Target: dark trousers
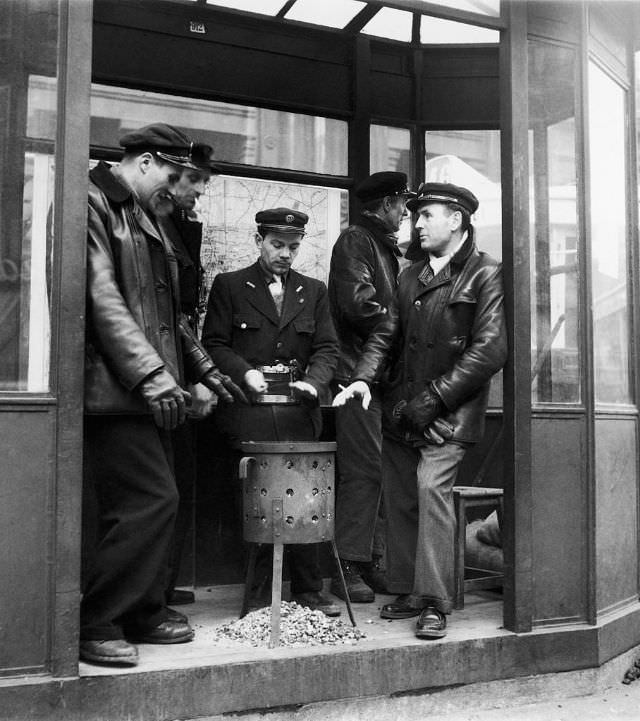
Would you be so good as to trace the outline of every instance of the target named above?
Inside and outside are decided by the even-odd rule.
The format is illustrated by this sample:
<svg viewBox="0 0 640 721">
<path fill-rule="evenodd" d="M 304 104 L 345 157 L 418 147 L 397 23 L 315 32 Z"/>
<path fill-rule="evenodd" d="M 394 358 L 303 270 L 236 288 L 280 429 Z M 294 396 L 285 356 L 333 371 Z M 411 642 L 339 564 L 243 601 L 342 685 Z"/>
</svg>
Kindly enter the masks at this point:
<svg viewBox="0 0 640 721">
<path fill-rule="evenodd" d="M 151 416 L 85 416 L 84 435 L 85 482 L 95 491 L 98 522 L 96 545 L 84 584 L 84 592 L 81 604 L 81 639 L 106 640 L 121 638 L 128 633 L 143 632 L 151 629 L 166 619 L 165 598 L 166 570 L 178 499 L 173 472 L 170 436 L 155 425 Z"/>
<path fill-rule="evenodd" d="M 219 405 L 216 411 L 216 422 L 223 437 L 235 448 L 242 441 L 315 441 L 319 437 L 322 423 L 319 409 L 311 409 L 304 405 L 261 405 L 243 406 L 235 404 L 229 406 Z M 318 544 L 285 544 L 285 563 L 291 583 L 291 592 L 295 594 L 313 591 L 320 591 L 322 587 L 322 578 L 320 570 Z M 270 593 L 272 564 L 272 545 L 263 545 L 258 553 L 254 586 L 256 594 L 266 596 Z"/>
<path fill-rule="evenodd" d="M 382 450 L 381 405 L 379 396 L 374 390 L 369 410 L 364 410 L 359 401 L 351 401 L 336 410 L 337 467 L 339 475 L 336 502 L 336 543 L 340 558 L 348 560 L 362 562 L 372 561 L 372 553 L 381 556 L 384 551 L 384 534 L 379 511 L 382 491 Z"/>
</svg>

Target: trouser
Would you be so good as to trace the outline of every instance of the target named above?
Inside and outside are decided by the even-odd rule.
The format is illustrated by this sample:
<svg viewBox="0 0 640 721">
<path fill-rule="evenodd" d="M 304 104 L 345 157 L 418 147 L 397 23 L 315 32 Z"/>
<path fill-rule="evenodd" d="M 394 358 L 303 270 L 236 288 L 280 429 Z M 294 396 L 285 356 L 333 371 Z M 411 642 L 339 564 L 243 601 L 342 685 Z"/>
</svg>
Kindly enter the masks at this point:
<svg viewBox="0 0 640 721">
<path fill-rule="evenodd" d="M 431 604 L 444 613 L 450 613 L 453 607 L 454 589 L 454 548 L 456 525 L 453 497 L 453 488 L 466 448 L 458 444 L 446 443 L 441 446 L 431 445 L 415 448 L 386 437 L 383 442 L 383 485 L 386 501 L 387 525 L 387 586 L 392 593 L 411 594 L 410 604 L 418 608 Z"/>
<path fill-rule="evenodd" d="M 85 640 L 111 640 L 121 638 L 128 633 L 145 632 L 166 620 L 165 596 L 166 568 L 178 501 L 178 495 L 173 473 L 170 435 L 157 427 L 150 416 L 85 416 L 84 433 L 84 459 L 85 479 L 95 490 L 98 521 L 97 546 L 87 573 L 81 605 L 81 638 Z"/>
<path fill-rule="evenodd" d="M 187 418 L 184 423 L 178 426 L 172 433 L 172 439 L 174 458 L 174 471 L 179 497 L 179 502 L 169 557 L 168 568 L 168 577 L 165 585 L 167 593 L 172 591 L 176 584 L 180 568 L 180 564 L 187 536 L 193 524 L 194 502 L 194 494 L 196 478 L 196 429 L 194 419 Z"/>
<path fill-rule="evenodd" d="M 339 475 L 336 503 L 335 538 L 340 558 L 362 562 L 371 562 L 372 554 L 381 556 L 384 552 L 384 525 L 380 512 L 382 488 L 382 473 L 381 460 L 382 446 L 381 405 L 379 396 L 374 389 L 369 409 L 364 411 L 359 401 L 351 401 L 336 409 L 337 466 Z"/>
<path fill-rule="evenodd" d="M 316 441 L 320 434 L 322 424 L 320 411 L 316 408 L 310 408 L 305 405 L 261 405 L 243 406 L 235 404 L 227 406 L 221 405 L 216 409 L 216 423 L 222 435 L 232 446 L 237 447 L 241 441 L 269 442 L 286 441 Z M 322 590 L 322 579 L 319 562 L 319 544 L 285 544 L 285 562 L 289 575 L 292 593 L 300 593 Z M 253 591 L 258 595 L 270 592 L 272 565 L 272 545 L 262 545 L 258 553 Z"/>
</svg>

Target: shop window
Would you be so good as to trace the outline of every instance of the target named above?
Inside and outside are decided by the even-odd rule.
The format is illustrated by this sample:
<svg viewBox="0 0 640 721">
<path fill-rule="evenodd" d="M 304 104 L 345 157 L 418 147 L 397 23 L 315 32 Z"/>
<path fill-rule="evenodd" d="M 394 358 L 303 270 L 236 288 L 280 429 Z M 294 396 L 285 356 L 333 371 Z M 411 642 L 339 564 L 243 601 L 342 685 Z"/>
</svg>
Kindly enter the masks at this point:
<svg viewBox="0 0 640 721">
<path fill-rule="evenodd" d="M 602 403 L 631 403 L 629 337 L 629 292 L 627 242 L 627 206 L 625 150 L 626 128 L 626 98 L 624 89 L 594 63 L 590 61 L 588 75 L 589 176 L 590 184 L 589 210 L 592 254 L 593 318 L 595 389 L 596 401 Z"/>
<path fill-rule="evenodd" d="M 0 124 L 9 130 L 0 135 L 0 164 L 6 171 L 5 182 L 0 190 L 0 390 L 9 391 L 44 392 L 49 391 L 49 378 L 51 327 L 50 317 L 54 182 L 54 143 L 56 124 L 56 77 L 14 73 L 14 85 L 0 86 Z M 30 39 L 31 52 L 36 53 L 40 40 L 47 46 L 56 41 L 55 24 L 44 24 L 53 35 L 46 33 Z M 41 67 L 46 66 L 48 56 L 51 61 L 51 71 L 55 74 L 55 54 L 44 52 Z M 25 103 L 26 108 L 14 107 L 21 101 Z"/>
<path fill-rule="evenodd" d="M 530 42 L 529 47 L 529 184 L 531 196 L 530 213 L 532 248 L 531 268 L 532 314 L 532 399 L 534 403 L 560 403 L 577 404 L 581 401 L 579 351 L 578 293 L 578 214 L 576 195 L 577 180 L 575 106 L 576 63 L 574 50 L 539 42 Z"/>
<path fill-rule="evenodd" d="M 219 175 L 212 177 L 199 201 L 203 230 L 201 257 L 205 273 L 203 296 L 205 300 L 214 277 L 219 273 L 238 269 L 255 262 L 258 254 L 254 237 L 256 229 L 255 214 L 265 208 L 283 206 L 303 211 L 309 215 L 306 233 L 293 267 L 300 272 L 327 282 L 332 247 L 342 228 L 348 224 L 348 194 L 346 190 L 298 184 Z"/>
<path fill-rule="evenodd" d="M 233 163 L 334 175 L 347 175 L 348 141 L 348 125 L 345 121 L 323 117 L 151 92 L 93 84 L 91 103 L 91 143 L 93 147 L 115 147 L 119 136 L 128 131 L 153 122 L 162 121 L 183 129 L 191 138 L 212 145 L 218 160 Z"/>
</svg>

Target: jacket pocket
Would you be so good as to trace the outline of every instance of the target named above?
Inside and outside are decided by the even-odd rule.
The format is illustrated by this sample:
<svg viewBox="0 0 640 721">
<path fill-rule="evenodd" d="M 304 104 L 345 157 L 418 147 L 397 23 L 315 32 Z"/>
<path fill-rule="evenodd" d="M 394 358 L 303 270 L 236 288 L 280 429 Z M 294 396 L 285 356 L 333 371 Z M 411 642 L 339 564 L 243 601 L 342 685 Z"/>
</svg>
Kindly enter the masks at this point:
<svg viewBox="0 0 640 721">
<path fill-rule="evenodd" d="M 316 328 L 316 321 L 312 318 L 301 318 L 294 320 L 293 325 L 296 332 L 302 334 L 308 335 L 314 333 Z"/>
</svg>

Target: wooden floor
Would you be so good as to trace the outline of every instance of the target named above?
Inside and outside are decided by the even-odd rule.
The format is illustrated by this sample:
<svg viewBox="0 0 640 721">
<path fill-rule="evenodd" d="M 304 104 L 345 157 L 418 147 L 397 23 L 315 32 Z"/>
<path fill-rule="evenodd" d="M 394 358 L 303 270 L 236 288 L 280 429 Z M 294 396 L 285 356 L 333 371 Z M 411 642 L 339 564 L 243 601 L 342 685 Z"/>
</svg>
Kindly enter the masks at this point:
<svg viewBox="0 0 640 721">
<path fill-rule="evenodd" d="M 196 604 L 177 607 L 180 611 L 187 614 L 195 631 L 194 642 L 176 645 L 139 645 L 139 666 L 132 668 L 102 667 L 80 663 L 80 676 L 123 675 L 252 661 L 280 659 L 302 656 L 336 654 L 348 651 L 445 644 L 454 644 L 464 641 L 510 634 L 502 628 L 502 601 L 499 592 L 485 591 L 467 595 L 464 609 L 453 613 L 449 618 L 449 631 L 444 639 L 437 641 L 418 640 L 414 635 L 415 619 L 389 621 L 379 617 L 380 607 L 395 596 L 377 596 L 375 602 L 368 604 L 352 604 L 358 628 L 366 634 L 366 638 L 350 644 L 284 647 L 271 649 L 216 638 L 215 628 L 220 625 L 237 619 L 241 603 L 241 586 L 228 586 L 196 590 Z M 350 624 L 345 604 L 341 604 L 343 609 L 341 619 Z"/>
</svg>

